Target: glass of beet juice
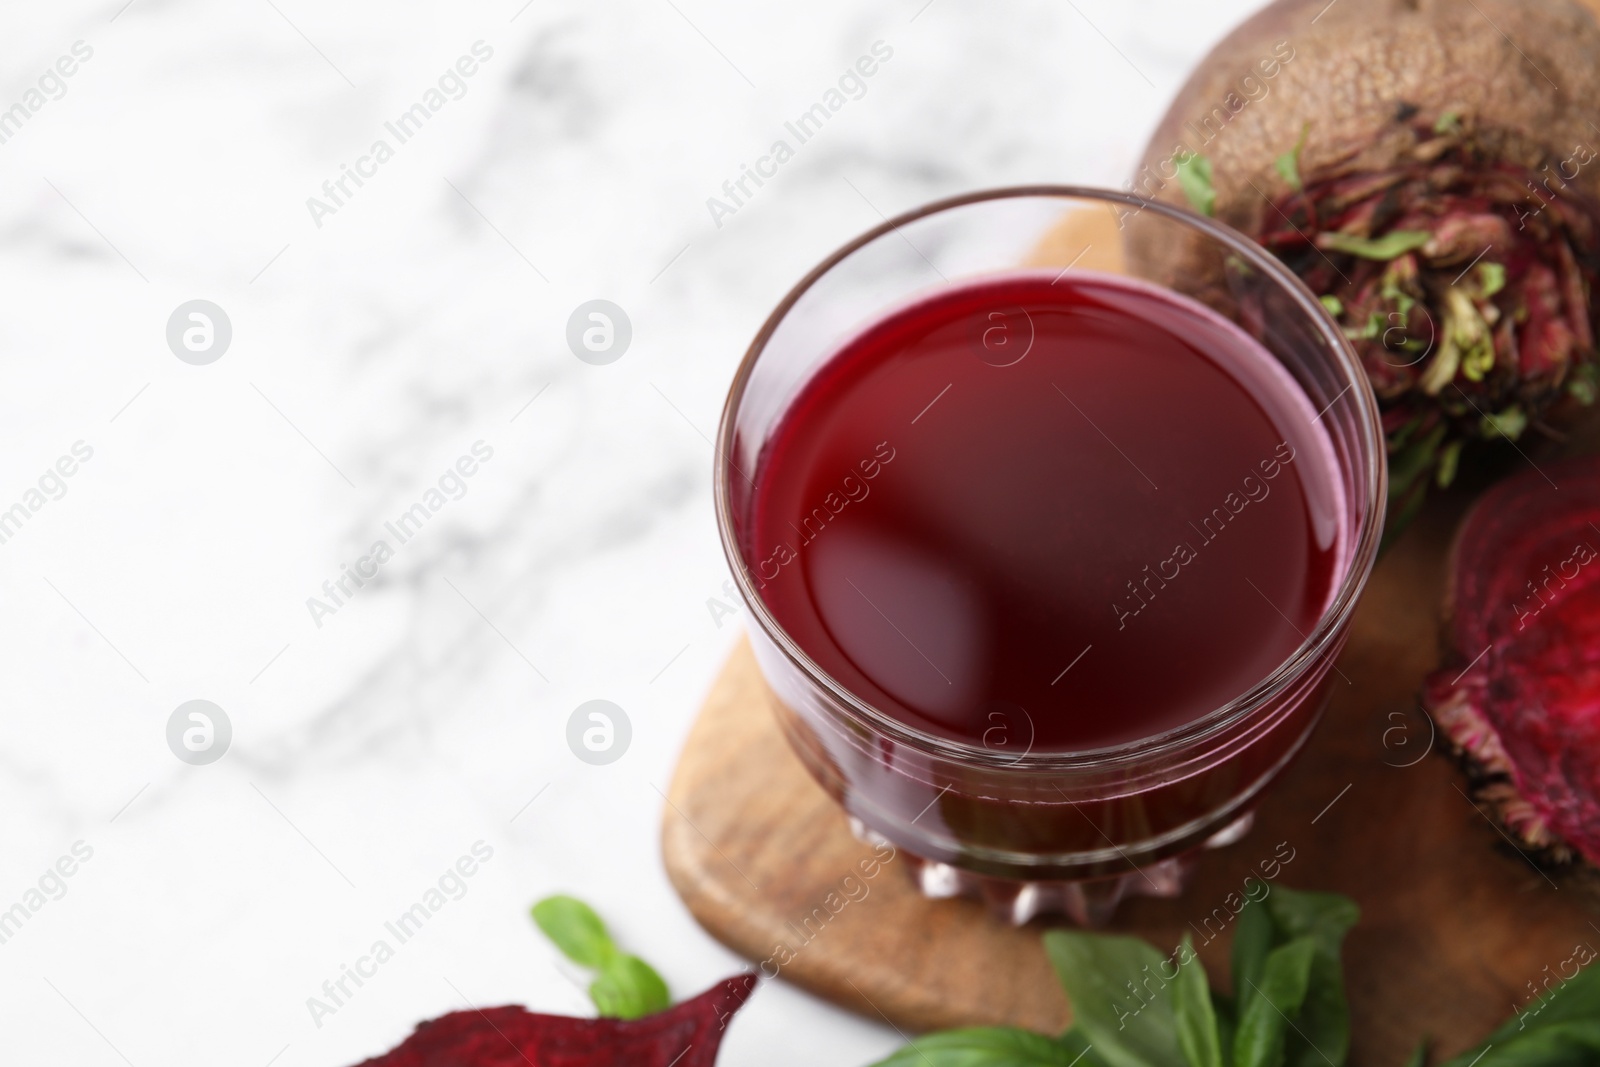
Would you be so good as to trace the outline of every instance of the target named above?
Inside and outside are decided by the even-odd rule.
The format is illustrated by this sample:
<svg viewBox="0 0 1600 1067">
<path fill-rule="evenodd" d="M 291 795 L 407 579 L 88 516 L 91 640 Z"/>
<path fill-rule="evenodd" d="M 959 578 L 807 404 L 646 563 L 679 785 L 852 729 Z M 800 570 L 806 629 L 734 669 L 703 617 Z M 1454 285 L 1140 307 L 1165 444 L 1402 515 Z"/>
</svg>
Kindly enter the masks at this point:
<svg viewBox="0 0 1600 1067">
<path fill-rule="evenodd" d="M 782 729 L 810 773 L 846 810 L 858 835 L 895 844 L 929 896 L 980 895 L 1013 922 L 1056 911 L 1084 924 L 1104 921 L 1124 895 L 1177 895 L 1197 849 L 1238 839 L 1265 789 L 1300 749 L 1325 706 L 1352 610 L 1372 566 L 1383 516 L 1385 451 L 1377 410 L 1357 356 L 1315 298 L 1275 259 L 1223 224 L 1127 194 L 1090 189 L 1033 186 L 947 199 L 888 222 L 846 245 L 803 279 L 764 324 L 737 372 L 719 429 L 715 495 L 722 543 L 754 622 L 752 643 Z M 1064 227 L 1104 233 L 1040 266 L 1041 238 Z"/>
</svg>

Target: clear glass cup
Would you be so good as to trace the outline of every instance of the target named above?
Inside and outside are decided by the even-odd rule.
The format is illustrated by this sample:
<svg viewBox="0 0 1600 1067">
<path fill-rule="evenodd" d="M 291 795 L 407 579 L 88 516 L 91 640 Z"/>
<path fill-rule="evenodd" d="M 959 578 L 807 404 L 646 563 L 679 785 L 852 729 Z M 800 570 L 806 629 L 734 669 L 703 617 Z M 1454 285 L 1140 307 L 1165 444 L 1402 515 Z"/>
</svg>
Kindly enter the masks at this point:
<svg viewBox="0 0 1600 1067">
<path fill-rule="evenodd" d="M 977 895 L 1013 923 L 1054 912 L 1091 926 L 1105 920 L 1126 895 L 1176 896 L 1200 847 L 1229 843 L 1243 835 L 1263 791 L 1299 751 L 1326 706 L 1333 664 L 1374 560 L 1383 523 L 1386 457 L 1378 412 L 1361 364 L 1339 328 L 1295 276 L 1252 241 L 1221 223 L 1119 191 L 1043 186 L 986 191 L 944 200 L 886 222 L 832 254 L 785 297 L 754 339 L 734 379 L 719 428 L 715 474 L 717 519 L 723 547 L 753 623 L 750 637 L 779 725 L 808 771 L 848 814 L 858 836 L 888 840 L 909 857 L 922 891 L 929 896 Z M 1052 256 L 1046 237 L 1073 228 L 1119 246 L 1122 273 L 1201 301 L 1251 334 L 1292 375 L 1320 415 L 1334 452 L 1348 522 L 1337 589 L 1313 631 L 1275 671 L 1228 703 L 1160 735 L 1087 753 L 1014 753 L 935 736 L 893 719 L 838 684 L 788 635 L 762 601 L 740 538 L 763 448 L 799 390 L 842 343 L 887 313 L 942 285 L 1048 264 L 1068 272 L 1105 261 L 1066 244 Z"/>
</svg>

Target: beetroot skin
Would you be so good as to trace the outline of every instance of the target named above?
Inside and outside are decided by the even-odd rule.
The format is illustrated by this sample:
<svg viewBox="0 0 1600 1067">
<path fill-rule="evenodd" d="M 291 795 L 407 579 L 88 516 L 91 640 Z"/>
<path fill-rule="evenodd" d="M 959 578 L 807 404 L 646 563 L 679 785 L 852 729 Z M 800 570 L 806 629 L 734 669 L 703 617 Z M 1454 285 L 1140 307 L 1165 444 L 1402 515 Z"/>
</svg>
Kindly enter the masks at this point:
<svg viewBox="0 0 1600 1067">
<path fill-rule="evenodd" d="M 532 1013 L 516 1005 L 455 1012 L 421 1023 L 401 1045 L 383 1056 L 365 1061 L 357 1067 L 623 1067 L 713 1067 L 728 1019 L 746 1002 L 758 979 L 748 974 L 726 979 L 700 995 L 663 1012 L 633 1020 L 576 1018 Z"/>
<path fill-rule="evenodd" d="M 1479 798 L 1525 846 L 1558 863 L 1578 857 L 1600 866 L 1600 456 L 1532 468 L 1495 486 L 1477 502 L 1462 525 L 1452 556 L 1447 600 L 1449 656 L 1427 682 L 1424 700 L 1440 729 L 1471 769 Z"/>
</svg>

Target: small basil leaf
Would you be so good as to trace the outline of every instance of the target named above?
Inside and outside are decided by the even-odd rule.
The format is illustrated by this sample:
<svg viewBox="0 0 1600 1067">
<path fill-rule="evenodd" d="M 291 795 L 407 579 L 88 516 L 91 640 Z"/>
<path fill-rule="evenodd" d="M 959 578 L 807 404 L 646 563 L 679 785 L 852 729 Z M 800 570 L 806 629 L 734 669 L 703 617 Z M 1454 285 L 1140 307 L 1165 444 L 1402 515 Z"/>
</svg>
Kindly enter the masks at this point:
<svg viewBox="0 0 1600 1067">
<path fill-rule="evenodd" d="M 1239 913 L 1233 941 L 1231 966 L 1234 997 L 1241 1010 L 1253 995 L 1252 984 L 1259 984 L 1266 958 L 1273 945 L 1275 931 L 1272 919 L 1264 904 L 1248 895 L 1255 882 L 1246 888 L 1247 902 Z"/>
<path fill-rule="evenodd" d="M 1264 902 L 1280 941 L 1304 937 L 1317 946 L 1307 989 L 1295 1027 L 1287 1035 L 1284 1061 L 1290 1067 L 1342 1067 L 1348 1055 L 1350 1020 L 1343 979 L 1341 958 L 1344 936 L 1360 917 L 1359 908 L 1350 899 L 1336 894 L 1302 892 L 1279 887 Z"/>
<path fill-rule="evenodd" d="M 1298 1013 L 1306 994 L 1318 945 L 1310 938 L 1298 938 L 1272 950 L 1266 960 L 1259 983 L 1252 983 L 1250 997 L 1244 1004 L 1234 1046 L 1233 1067 L 1274 1067 L 1283 1062 L 1286 1035 L 1291 1021 Z"/>
<path fill-rule="evenodd" d="M 598 971 L 617 954 L 617 949 L 600 917 L 586 904 L 570 896 L 555 895 L 538 902 L 531 909 L 532 918 L 541 930 L 565 956 L 583 967 Z"/>
<path fill-rule="evenodd" d="M 601 1017 L 635 1019 L 664 1010 L 670 1006 L 670 996 L 665 982 L 654 969 L 637 957 L 629 955 L 615 955 L 603 965 L 598 976 L 588 991 Z"/>
<path fill-rule="evenodd" d="M 1428 1039 L 1425 1037 L 1421 1039 L 1407 1062 L 1406 1067 L 1426 1067 L 1426 1063 L 1428 1047 Z"/>
<path fill-rule="evenodd" d="M 1186 932 L 1179 953 L 1179 974 L 1173 985 L 1173 997 L 1178 1043 L 1190 1067 L 1223 1067 L 1221 1045 L 1217 1015 L 1213 1005 L 1204 967 L 1193 950 L 1192 939 Z"/>
<path fill-rule="evenodd" d="M 1341 950 L 1345 934 L 1360 919 L 1360 909 L 1352 900 L 1339 894 L 1299 891 L 1278 886 L 1263 902 L 1282 941 L 1309 936 L 1321 950 L 1337 955 Z"/>
<path fill-rule="evenodd" d="M 1171 961 L 1146 942 L 1136 938 L 1090 934 L 1066 930 L 1052 930 L 1043 936 L 1046 952 L 1065 990 L 1073 1012 L 1074 1026 L 1106 1067 L 1170 1067 L 1181 1062 L 1170 983 L 1178 976 Z"/>
<path fill-rule="evenodd" d="M 872 1067 L 1070 1067 L 1083 1050 L 1034 1032 L 1010 1027 L 985 1027 L 949 1031 L 922 1036 Z M 1090 1061 L 1084 1058 L 1077 1067 L 1085 1067 Z"/>
<path fill-rule="evenodd" d="M 1285 1064 L 1290 1067 L 1342 1067 L 1348 1055 L 1350 1025 L 1349 1012 L 1343 985 L 1342 966 L 1337 955 L 1329 955 L 1319 949 L 1314 956 L 1310 970 L 1308 987 L 1294 1028 L 1285 1037 Z"/>
</svg>

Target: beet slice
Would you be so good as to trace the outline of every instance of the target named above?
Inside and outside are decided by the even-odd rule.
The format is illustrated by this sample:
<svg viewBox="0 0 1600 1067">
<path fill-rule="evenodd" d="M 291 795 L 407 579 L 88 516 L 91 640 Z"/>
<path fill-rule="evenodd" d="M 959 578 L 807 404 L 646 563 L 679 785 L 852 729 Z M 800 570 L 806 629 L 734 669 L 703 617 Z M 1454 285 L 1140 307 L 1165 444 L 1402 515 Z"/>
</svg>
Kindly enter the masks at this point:
<svg viewBox="0 0 1600 1067">
<path fill-rule="evenodd" d="M 420 1024 L 403 1043 L 385 1055 L 364 1061 L 356 1067 L 603 1067 L 625 1064 L 629 1067 L 713 1067 L 728 1019 L 746 1002 L 758 979 L 751 973 L 726 979 L 698 996 L 659 1013 L 635 1020 L 597 1019 L 538 1014 L 514 1005 L 454 1012 Z"/>
<path fill-rule="evenodd" d="M 1446 604 L 1449 652 L 1445 664 L 1428 679 L 1423 700 L 1442 732 L 1468 763 L 1480 798 L 1525 846 L 1558 863 L 1580 857 L 1600 866 L 1600 456 L 1543 465 L 1497 484 L 1478 500 L 1462 524 L 1452 554 Z"/>
</svg>

